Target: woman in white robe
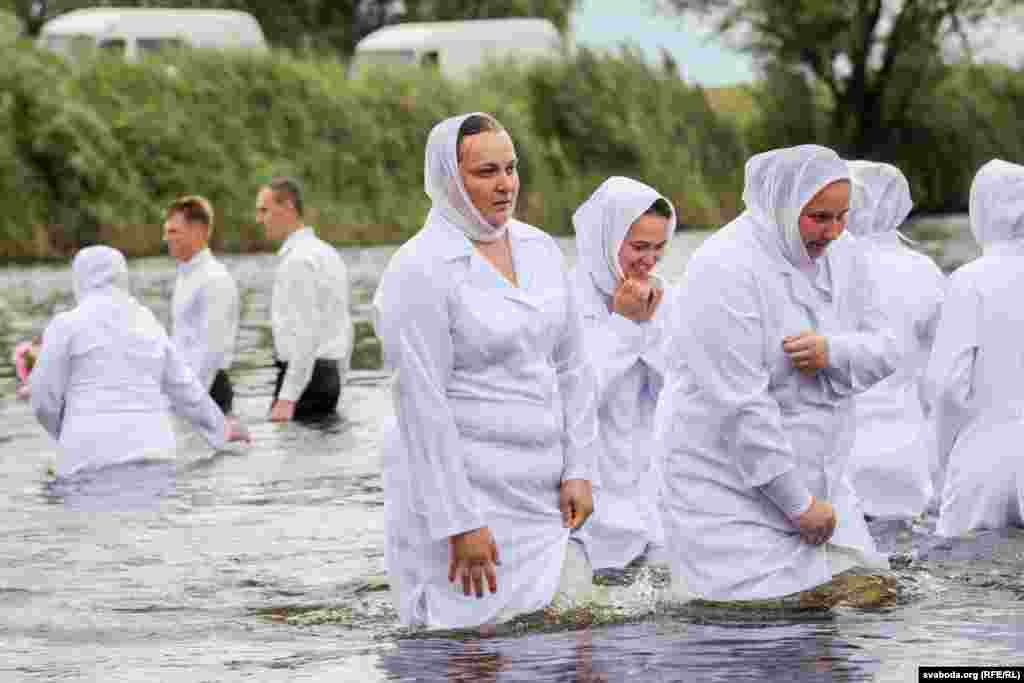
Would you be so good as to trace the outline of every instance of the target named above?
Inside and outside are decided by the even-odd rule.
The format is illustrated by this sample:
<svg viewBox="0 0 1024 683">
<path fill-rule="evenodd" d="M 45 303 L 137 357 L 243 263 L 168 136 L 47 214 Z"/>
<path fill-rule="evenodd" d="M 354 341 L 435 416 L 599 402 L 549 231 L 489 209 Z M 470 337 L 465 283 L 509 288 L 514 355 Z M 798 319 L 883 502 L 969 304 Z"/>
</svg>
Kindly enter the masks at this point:
<svg viewBox="0 0 1024 683">
<path fill-rule="evenodd" d="M 744 213 L 704 242 L 690 260 L 670 318 L 669 371 L 655 423 L 666 448 L 664 523 L 677 594 L 718 601 L 780 598 L 818 586 L 851 567 L 887 568 L 886 558 L 878 553 L 844 471 L 854 431 L 851 398 L 892 373 L 900 359 L 857 248 L 843 231 L 849 201 L 849 173 L 846 164 L 830 149 L 809 145 L 757 154 L 745 165 Z"/>
<path fill-rule="evenodd" d="M 173 456 L 175 437 L 167 405 L 189 420 L 215 450 L 222 448 L 229 439 L 243 438 L 241 432 L 231 427 L 150 311 L 125 292 L 120 285 L 127 273 L 124 255 L 108 246 L 82 248 L 71 263 L 76 307 L 54 317 L 45 330 L 40 355 L 30 377 L 32 406 L 39 422 L 61 446 L 56 475 L 66 477 L 82 471 L 132 461 Z"/>
<path fill-rule="evenodd" d="M 945 276 L 931 258 L 906 246 L 898 230 L 913 208 L 909 185 L 901 170 L 887 164 L 863 161 L 849 162 L 852 178 L 851 216 L 847 227 L 864 251 L 870 273 L 892 329 L 904 350 L 904 361 L 895 373 L 855 399 L 856 435 L 850 459 L 851 480 L 866 514 L 876 517 L 909 519 L 924 513 L 934 494 L 933 477 L 938 478 L 934 423 L 924 417 L 922 381 L 939 318 L 946 285 Z"/>
<path fill-rule="evenodd" d="M 1021 496 L 1024 480 L 1020 444 L 1024 443 L 1024 358 L 1024 307 L 1020 304 L 1024 285 L 1024 166 L 993 159 L 979 170 L 972 184 L 969 200 L 970 227 L 983 252 L 982 256 L 956 270 L 950 277 L 949 288 L 925 380 L 937 426 L 940 465 L 946 469 L 937 533 L 943 536 L 959 536 L 975 530 L 1024 526 L 1024 501 Z"/>
<path fill-rule="evenodd" d="M 598 423 L 603 446 L 595 487 L 595 513 L 575 537 L 583 542 L 593 569 L 622 568 L 649 550 L 665 545 L 660 509 L 662 448 L 654 437 L 654 412 L 664 379 L 663 339 L 666 284 L 653 272 L 676 228 L 675 212 L 670 202 L 651 187 L 630 178 L 613 177 L 605 181 L 573 215 L 578 264 L 570 275 L 585 322 L 585 345 L 598 381 Z"/>
<path fill-rule="evenodd" d="M 397 251 L 384 272 L 374 298 L 375 323 L 387 364 L 395 370 L 394 397 L 398 431 L 386 437 L 383 462 L 386 506 L 386 561 L 402 624 L 432 628 L 475 628 L 549 606 L 559 586 L 570 530 L 581 525 L 592 509 L 590 477 L 598 447 L 595 379 L 583 351 L 582 326 L 558 245 L 544 232 L 512 218 L 519 187 L 514 146 L 507 132 L 490 115 L 474 114 L 446 119 L 430 131 L 425 156 L 425 189 L 433 204 L 423 228 Z"/>
</svg>

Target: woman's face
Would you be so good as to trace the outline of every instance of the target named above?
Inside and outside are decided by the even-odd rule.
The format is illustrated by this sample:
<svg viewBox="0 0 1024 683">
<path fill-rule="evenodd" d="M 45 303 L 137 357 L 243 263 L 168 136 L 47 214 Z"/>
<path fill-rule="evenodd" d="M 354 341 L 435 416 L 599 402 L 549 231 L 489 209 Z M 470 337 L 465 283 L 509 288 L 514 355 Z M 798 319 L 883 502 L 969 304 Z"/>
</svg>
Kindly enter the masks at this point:
<svg viewBox="0 0 1024 683">
<path fill-rule="evenodd" d="M 463 184 L 472 203 L 486 221 L 494 227 L 500 227 L 511 218 L 514 212 L 519 189 L 517 159 L 512 141 L 507 132 L 503 131 L 487 131 L 463 138 L 460 147 L 459 171 Z"/>
<path fill-rule="evenodd" d="M 632 224 L 619 250 L 619 264 L 626 279 L 647 281 L 656 264 L 661 260 L 667 241 L 668 219 L 654 214 L 644 214 Z"/>
<path fill-rule="evenodd" d="M 849 211 L 850 197 L 850 182 L 843 180 L 832 183 L 821 190 L 804 206 L 799 218 L 799 226 L 800 234 L 810 259 L 816 259 L 824 253 L 829 244 L 840 236 L 845 229 Z"/>
</svg>

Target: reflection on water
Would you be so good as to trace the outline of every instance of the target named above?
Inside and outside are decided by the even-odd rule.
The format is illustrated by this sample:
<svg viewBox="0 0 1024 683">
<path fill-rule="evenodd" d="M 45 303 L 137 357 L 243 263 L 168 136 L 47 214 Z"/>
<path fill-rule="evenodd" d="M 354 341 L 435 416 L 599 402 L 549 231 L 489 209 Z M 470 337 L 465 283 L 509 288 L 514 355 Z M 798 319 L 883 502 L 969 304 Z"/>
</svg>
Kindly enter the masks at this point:
<svg viewBox="0 0 1024 683">
<path fill-rule="evenodd" d="M 384 575 L 382 494 L 378 452 L 382 428 L 391 412 L 387 375 L 378 370 L 379 349 L 365 324 L 377 279 L 393 248 L 344 251 L 353 276 L 353 316 L 362 323 L 360 359 L 347 381 L 338 418 L 317 424 L 269 424 L 266 419 L 274 379 L 268 318 L 272 255 L 231 256 L 224 260 L 240 283 L 243 317 L 235 369 L 236 410 L 252 431 L 253 446 L 211 454 L 200 437 L 180 427 L 178 452 L 165 460 L 111 468 L 71 480 L 53 480 L 48 471 L 56 459 L 55 446 L 35 423 L 26 404 L 13 400 L 13 367 L 0 364 L 0 681 L 69 680 L 136 681 L 642 681 L 783 680 L 808 681 L 915 681 L 917 664 L 1019 664 L 1024 642 L 1023 532 L 997 532 L 952 542 L 935 538 L 933 518 L 912 525 L 872 524 L 872 533 L 894 556 L 902 600 L 886 610 L 841 609 L 803 614 L 720 614 L 659 603 L 659 584 L 642 571 L 632 586 L 613 587 L 611 618 L 587 620 L 568 613 L 482 639 L 409 633 L 397 626 Z M 6 358 L 16 342 L 38 333 L 53 314 L 72 305 L 67 267 L 41 266 L 0 270 L 0 355 Z M 168 258 L 132 262 L 133 291 L 166 322 L 175 268 Z M 946 265 L 972 257 L 970 241 L 958 238 L 926 244 Z M 700 236 L 680 235 L 662 271 L 677 277 Z M 917 237 L 933 237 L 953 223 L 910 231 Z M 571 259 L 571 242 L 561 242 Z"/>
</svg>

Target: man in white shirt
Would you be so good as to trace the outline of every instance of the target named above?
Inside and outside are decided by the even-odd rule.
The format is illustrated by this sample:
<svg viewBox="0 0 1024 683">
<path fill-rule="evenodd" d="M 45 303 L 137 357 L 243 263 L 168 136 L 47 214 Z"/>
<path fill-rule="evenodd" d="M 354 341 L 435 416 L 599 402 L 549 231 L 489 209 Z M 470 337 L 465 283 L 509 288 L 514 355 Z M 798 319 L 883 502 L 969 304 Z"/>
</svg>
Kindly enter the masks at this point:
<svg viewBox="0 0 1024 683">
<path fill-rule="evenodd" d="M 167 208 L 164 236 L 169 252 L 179 263 L 172 301 L 172 340 L 200 382 L 226 415 L 232 410 L 233 390 L 227 372 L 232 364 L 239 321 L 239 295 L 234 279 L 220 261 L 214 257 L 209 248 L 209 240 L 213 230 L 214 214 L 209 201 L 199 196 L 186 196 L 175 201 Z"/>
<path fill-rule="evenodd" d="M 284 241 L 278 252 L 278 263 L 273 287 L 271 311 L 273 337 L 278 375 L 270 417 L 272 421 L 318 418 L 335 412 L 352 351 L 354 331 L 349 312 L 349 286 L 347 269 L 336 249 L 318 238 L 312 229 L 303 223 L 303 203 L 301 185 L 292 178 L 276 178 L 260 189 L 257 201 L 257 218 L 264 225 L 266 238 L 271 241 Z"/>
</svg>

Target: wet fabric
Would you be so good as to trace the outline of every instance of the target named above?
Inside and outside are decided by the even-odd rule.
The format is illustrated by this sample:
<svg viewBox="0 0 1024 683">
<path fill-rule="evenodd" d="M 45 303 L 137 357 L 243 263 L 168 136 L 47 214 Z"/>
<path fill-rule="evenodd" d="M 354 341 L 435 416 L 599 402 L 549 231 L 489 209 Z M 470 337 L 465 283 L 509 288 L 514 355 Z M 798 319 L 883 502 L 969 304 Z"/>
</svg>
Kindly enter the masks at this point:
<svg viewBox="0 0 1024 683">
<path fill-rule="evenodd" d="M 337 362 L 318 358 L 314 363 L 313 372 L 310 379 L 295 405 L 293 419 L 300 420 L 318 419 L 336 413 L 342 386 L 341 374 Z M 274 363 L 278 370 L 274 393 L 274 400 L 278 399 L 289 365 L 278 361 Z"/>
<path fill-rule="evenodd" d="M 748 210 L 703 243 L 690 260 L 671 313 L 667 379 L 656 419 L 657 434 L 666 444 L 665 527 L 673 574 L 693 596 L 711 600 L 741 600 L 780 597 L 823 584 L 853 563 L 868 567 L 887 567 L 885 556 L 878 554 L 845 471 L 854 434 L 852 398 L 893 373 L 901 357 L 860 252 L 849 235 L 840 236 L 810 268 L 799 236 L 798 219 L 805 204 L 830 183 L 849 178 L 844 162 L 829 149 L 807 146 L 757 155 L 747 164 L 744 196 Z M 832 504 L 839 522 L 829 545 L 813 546 L 802 541 L 793 522 L 761 489 L 783 475 L 799 476 L 809 493 Z M 799 372 L 782 349 L 783 338 L 812 329 L 827 338 L 830 365 L 810 378 Z"/>
<path fill-rule="evenodd" d="M 875 517 L 908 518 L 923 514 L 935 494 L 934 482 L 940 479 L 933 422 L 925 419 L 923 399 L 923 374 L 932 346 L 945 292 L 946 278 L 931 258 L 908 247 L 897 232 L 913 208 L 909 185 L 903 173 L 889 164 L 857 161 L 850 162 L 852 178 L 852 207 L 848 228 L 860 245 L 892 330 L 903 348 L 904 360 L 896 372 L 855 399 L 856 433 L 850 464 L 852 481 L 866 513 Z"/>
<path fill-rule="evenodd" d="M 570 479 L 591 480 L 598 449 L 595 378 L 583 350 L 582 324 L 557 243 L 544 232 L 513 219 L 507 226 L 518 286 L 514 286 L 473 247 L 463 230 L 449 222 L 443 212 L 431 211 L 423 229 L 397 251 L 386 268 L 374 298 L 375 325 L 388 367 L 396 371 L 393 389 L 397 424 L 386 436 L 383 455 L 386 529 L 386 560 L 402 623 L 433 628 L 473 627 L 548 606 L 557 591 L 569 533 L 562 525 L 559 507 L 559 484 Z M 450 536 L 487 526 L 499 548 L 498 593 L 480 598 L 463 596 L 447 579 Z"/>
<path fill-rule="evenodd" d="M 662 446 L 654 437 L 654 412 L 664 381 L 665 361 L 663 351 L 665 312 L 671 308 L 668 291 L 651 321 L 637 323 L 608 310 L 611 296 L 622 277 L 618 254 L 630 228 L 662 196 L 650 186 L 628 178 L 615 177 L 605 181 L 574 214 L 578 265 L 570 275 L 584 319 L 586 351 L 597 377 L 599 402 L 598 422 L 603 447 L 596 478 L 594 515 L 575 536 L 583 543 L 593 568 L 622 568 L 645 552 L 648 546 L 657 547 L 665 543 L 660 509 L 662 485 Z M 675 229 L 674 217 L 666 220 L 666 241 L 670 239 Z"/>
<path fill-rule="evenodd" d="M 168 406 L 190 421 L 214 449 L 225 446 L 226 430 L 224 417 L 153 315 L 118 286 L 128 272 L 124 258 L 117 250 L 103 246 L 83 249 L 73 260 L 72 269 L 77 306 L 54 317 L 44 333 L 41 353 L 31 376 L 33 410 L 43 427 L 61 444 L 57 472 L 62 477 L 84 470 L 131 461 L 174 456 L 175 442 Z"/>
<path fill-rule="evenodd" d="M 1024 167 L 996 159 L 981 167 L 972 184 L 969 203 L 971 228 L 984 253 L 980 258 L 959 268 L 951 275 L 948 294 L 926 374 L 927 396 L 936 416 L 939 463 L 946 468 L 937 533 L 946 536 L 958 536 L 977 529 L 994 529 L 1024 525 L 1021 459 L 1017 445 L 1024 440 L 1024 375 L 1020 344 L 1024 330 L 1024 311 L 1019 303 L 1024 286 Z"/>
</svg>

